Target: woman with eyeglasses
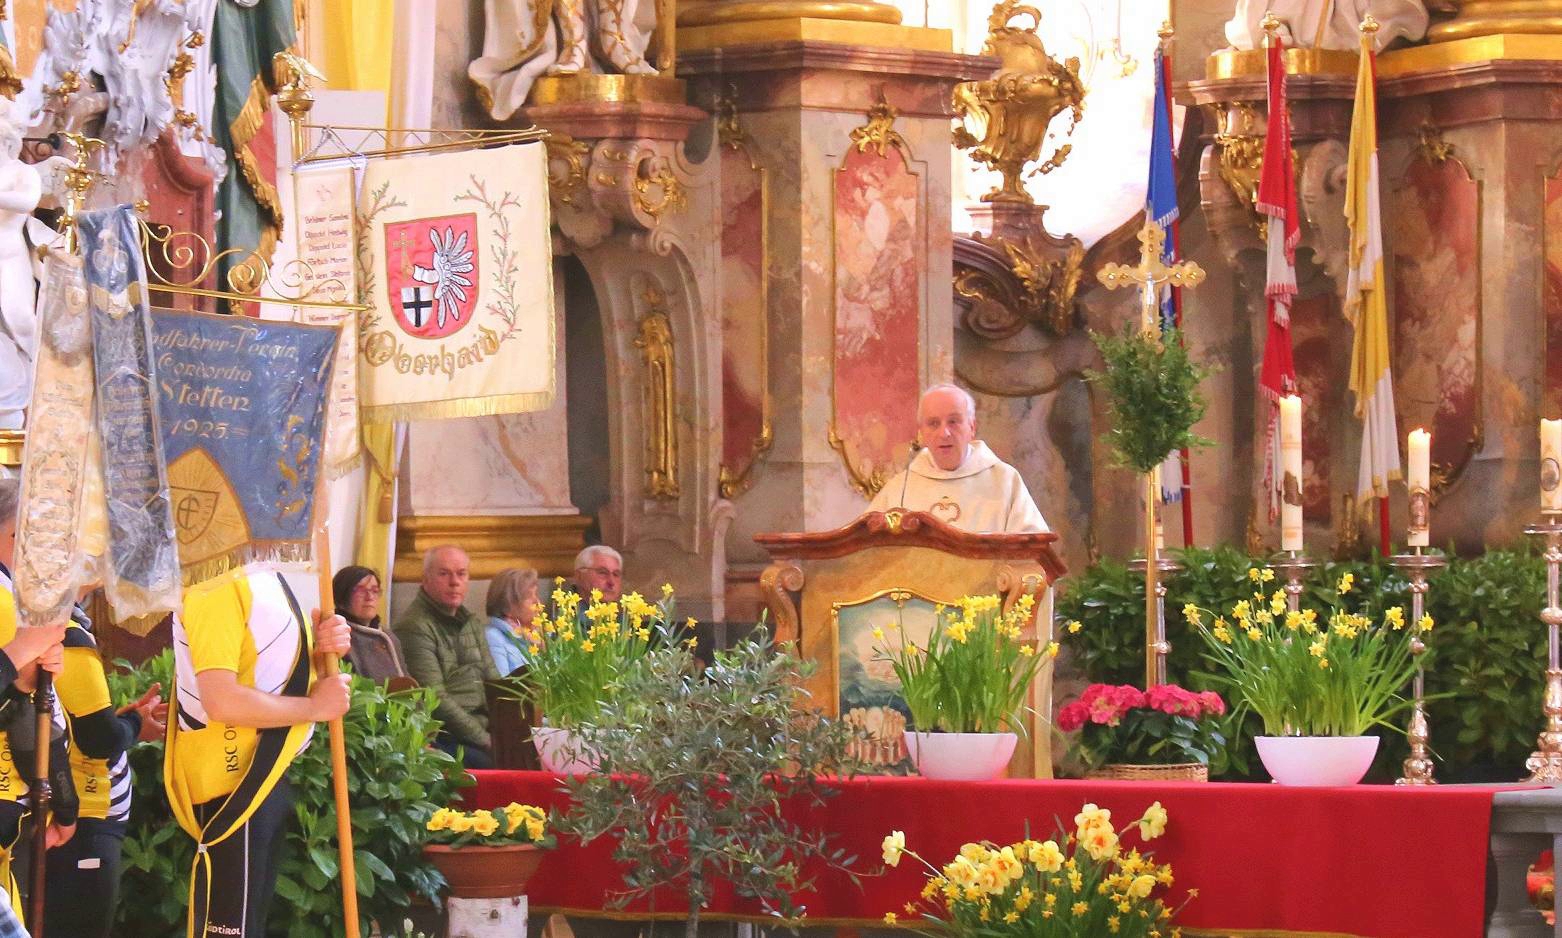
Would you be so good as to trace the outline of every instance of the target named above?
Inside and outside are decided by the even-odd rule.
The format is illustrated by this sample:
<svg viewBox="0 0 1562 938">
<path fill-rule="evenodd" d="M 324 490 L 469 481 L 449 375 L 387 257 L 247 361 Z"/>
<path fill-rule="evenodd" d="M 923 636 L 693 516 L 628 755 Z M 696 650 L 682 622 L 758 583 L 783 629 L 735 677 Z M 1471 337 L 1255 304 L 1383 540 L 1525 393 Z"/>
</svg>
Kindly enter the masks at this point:
<svg viewBox="0 0 1562 938">
<path fill-rule="evenodd" d="M 379 613 L 383 590 L 375 572 L 363 566 L 348 566 L 338 571 L 333 578 L 333 594 L 337 612 L 346 619 L 351 630 L 351 647 L 348 657 L 355 672 L 377 682 L 408 676 L 398 640 L 390 630 L 383 628 Z"/>
</svg>

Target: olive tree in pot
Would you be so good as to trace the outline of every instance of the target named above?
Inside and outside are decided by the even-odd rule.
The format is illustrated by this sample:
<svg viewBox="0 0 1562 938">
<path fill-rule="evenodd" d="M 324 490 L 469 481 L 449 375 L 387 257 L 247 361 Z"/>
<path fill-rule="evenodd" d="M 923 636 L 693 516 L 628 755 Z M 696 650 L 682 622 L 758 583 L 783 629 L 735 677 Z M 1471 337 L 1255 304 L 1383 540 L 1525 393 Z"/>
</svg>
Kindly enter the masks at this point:
<svg viewBox="0 0 1562 938">
<path fill-rule="evenodd" d="M 790 920 L 802 913 L 793 896 L 811 885 L 806 869 L 822 865 L 851 875 L 856 858 L 833 846 L 827 834 L 802 827 L 783 812 L 783 806 L 819 803 L 833 794 L 830 778 L 852 775 L 859 767 L 848 754 L 856 734 L 848 725 L 813 714 L 802 679 L 812 667 L 775 648 L 764 632 L 714 656 L 701 672 L 686 643 L 667 643 L 650 651 L 639 666 L 623 676 L 616 704 L 578 726 L 583 746 L 599 758 L 599 773 L 566 779 L 573 806 L 556 821 L 556 829 L 586 842 L 607 835 L 616 841 L 612 856 L 623 869 L 623 889 L 608 898 L 615 908 L 664 890 L 681 892 L 687 903 L 686 936 L 693 938 L 718 881 L 730 884 L 737 896 L 757 900 L 766 911 Z"/>
</svg>

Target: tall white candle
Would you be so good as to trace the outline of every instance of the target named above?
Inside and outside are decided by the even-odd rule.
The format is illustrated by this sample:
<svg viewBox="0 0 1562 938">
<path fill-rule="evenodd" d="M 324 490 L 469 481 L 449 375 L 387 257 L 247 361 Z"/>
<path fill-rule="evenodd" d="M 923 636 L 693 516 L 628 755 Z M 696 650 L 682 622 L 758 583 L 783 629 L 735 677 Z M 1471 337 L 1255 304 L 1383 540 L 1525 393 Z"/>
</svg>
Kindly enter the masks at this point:
<svg viewBox="0 0 1562 938">
<path fill-rule="evenodd" d="M 1562 512 L 1562 419 L 1542 419 L 1541 424 L 1541 492 L 1542 510 L 1546 512 Z"/>
<path fill-rule="evenodd" d="M 1302 478 L 1302 406 L 1300 398 L 1294 395 L 1287 395 L 1279 400 L 1279 422 L 1282 480 L 1281 531 L 1281 550 L 1300 552 L 1303 548 Z"/>
<path fill-rule="evenodd" d="M 1410 432 L 1408 439 L 1408 476 L 1407 483 L 1410 501 L 1410 517 L 1407 542 L 1411 547 L 1425 547 L 1429 545 L 1430 435 L 1426 430 L 1419 428 Z"/>
</svg>

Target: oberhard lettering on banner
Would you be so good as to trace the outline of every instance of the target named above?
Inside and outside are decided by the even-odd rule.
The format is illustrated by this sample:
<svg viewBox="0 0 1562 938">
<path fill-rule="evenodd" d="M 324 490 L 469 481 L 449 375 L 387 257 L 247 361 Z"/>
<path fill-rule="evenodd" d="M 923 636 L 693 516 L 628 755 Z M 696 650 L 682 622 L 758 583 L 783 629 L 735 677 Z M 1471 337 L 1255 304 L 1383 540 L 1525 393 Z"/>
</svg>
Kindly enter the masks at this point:
<svg viewBox="0 0 1562 938">
<path fill-rule="evenodd" d="M 365 172 L 359 210 L 359 252 L 363 302 L 371 306 L 358 321 L 363 419 L 376 422 L 485 415 L 546 409 L 554 397 L 554 328 L 551 242 L 544 147 L 538 142 L 507 147 L 371 162 Z"/>
</svg>

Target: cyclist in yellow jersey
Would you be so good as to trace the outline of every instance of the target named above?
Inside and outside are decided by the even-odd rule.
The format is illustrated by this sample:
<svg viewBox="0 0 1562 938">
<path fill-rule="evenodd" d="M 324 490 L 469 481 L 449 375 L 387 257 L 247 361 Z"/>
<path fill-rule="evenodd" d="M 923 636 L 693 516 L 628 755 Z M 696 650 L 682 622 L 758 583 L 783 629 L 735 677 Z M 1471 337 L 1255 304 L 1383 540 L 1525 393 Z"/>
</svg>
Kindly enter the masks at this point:
<svg viewBox="0 0 1562 938">
<path fill-rule="evenodd" d="M 191 880 L 188 938 L 263 938 L 276 875 L 275 850 L 292 807 L 291 791 L 283 775 L 294 757 L 307 745 L 315 723 L 340 717 L 348 708 L 348 676 L 314 679 L 310 653 L 346 654 L 351 632 L 342 616 L 315 616 L 312 630 L 281 573 L 238 570 L 186 590 L 182 613 L 174 622 L 175 682 L 164 767 L 165 785 L 176 820 L 199 844 Z"/>
<path fill-rule="evenodd" d="M 118 712 L 113 709 L 102 664 L 85 615 L 78 614 L 64 636 L 64 665 L 55 686 L 66 717 L 70 745 L 69 765 L 79 803 L 77 830 L 69 842 L 48 854 L 45 921 L 49 932 L 85 938 L 109 938 L 116 906 L 120 857 L 130 811 L 131 777 L 126 751 L 139 739 L 158 739 L 163 735 L 167 709 L 155 684 L 140 700 Z M 87 894 L 96 898 L 92 903 L 79 901 Z"/>
</svg>

